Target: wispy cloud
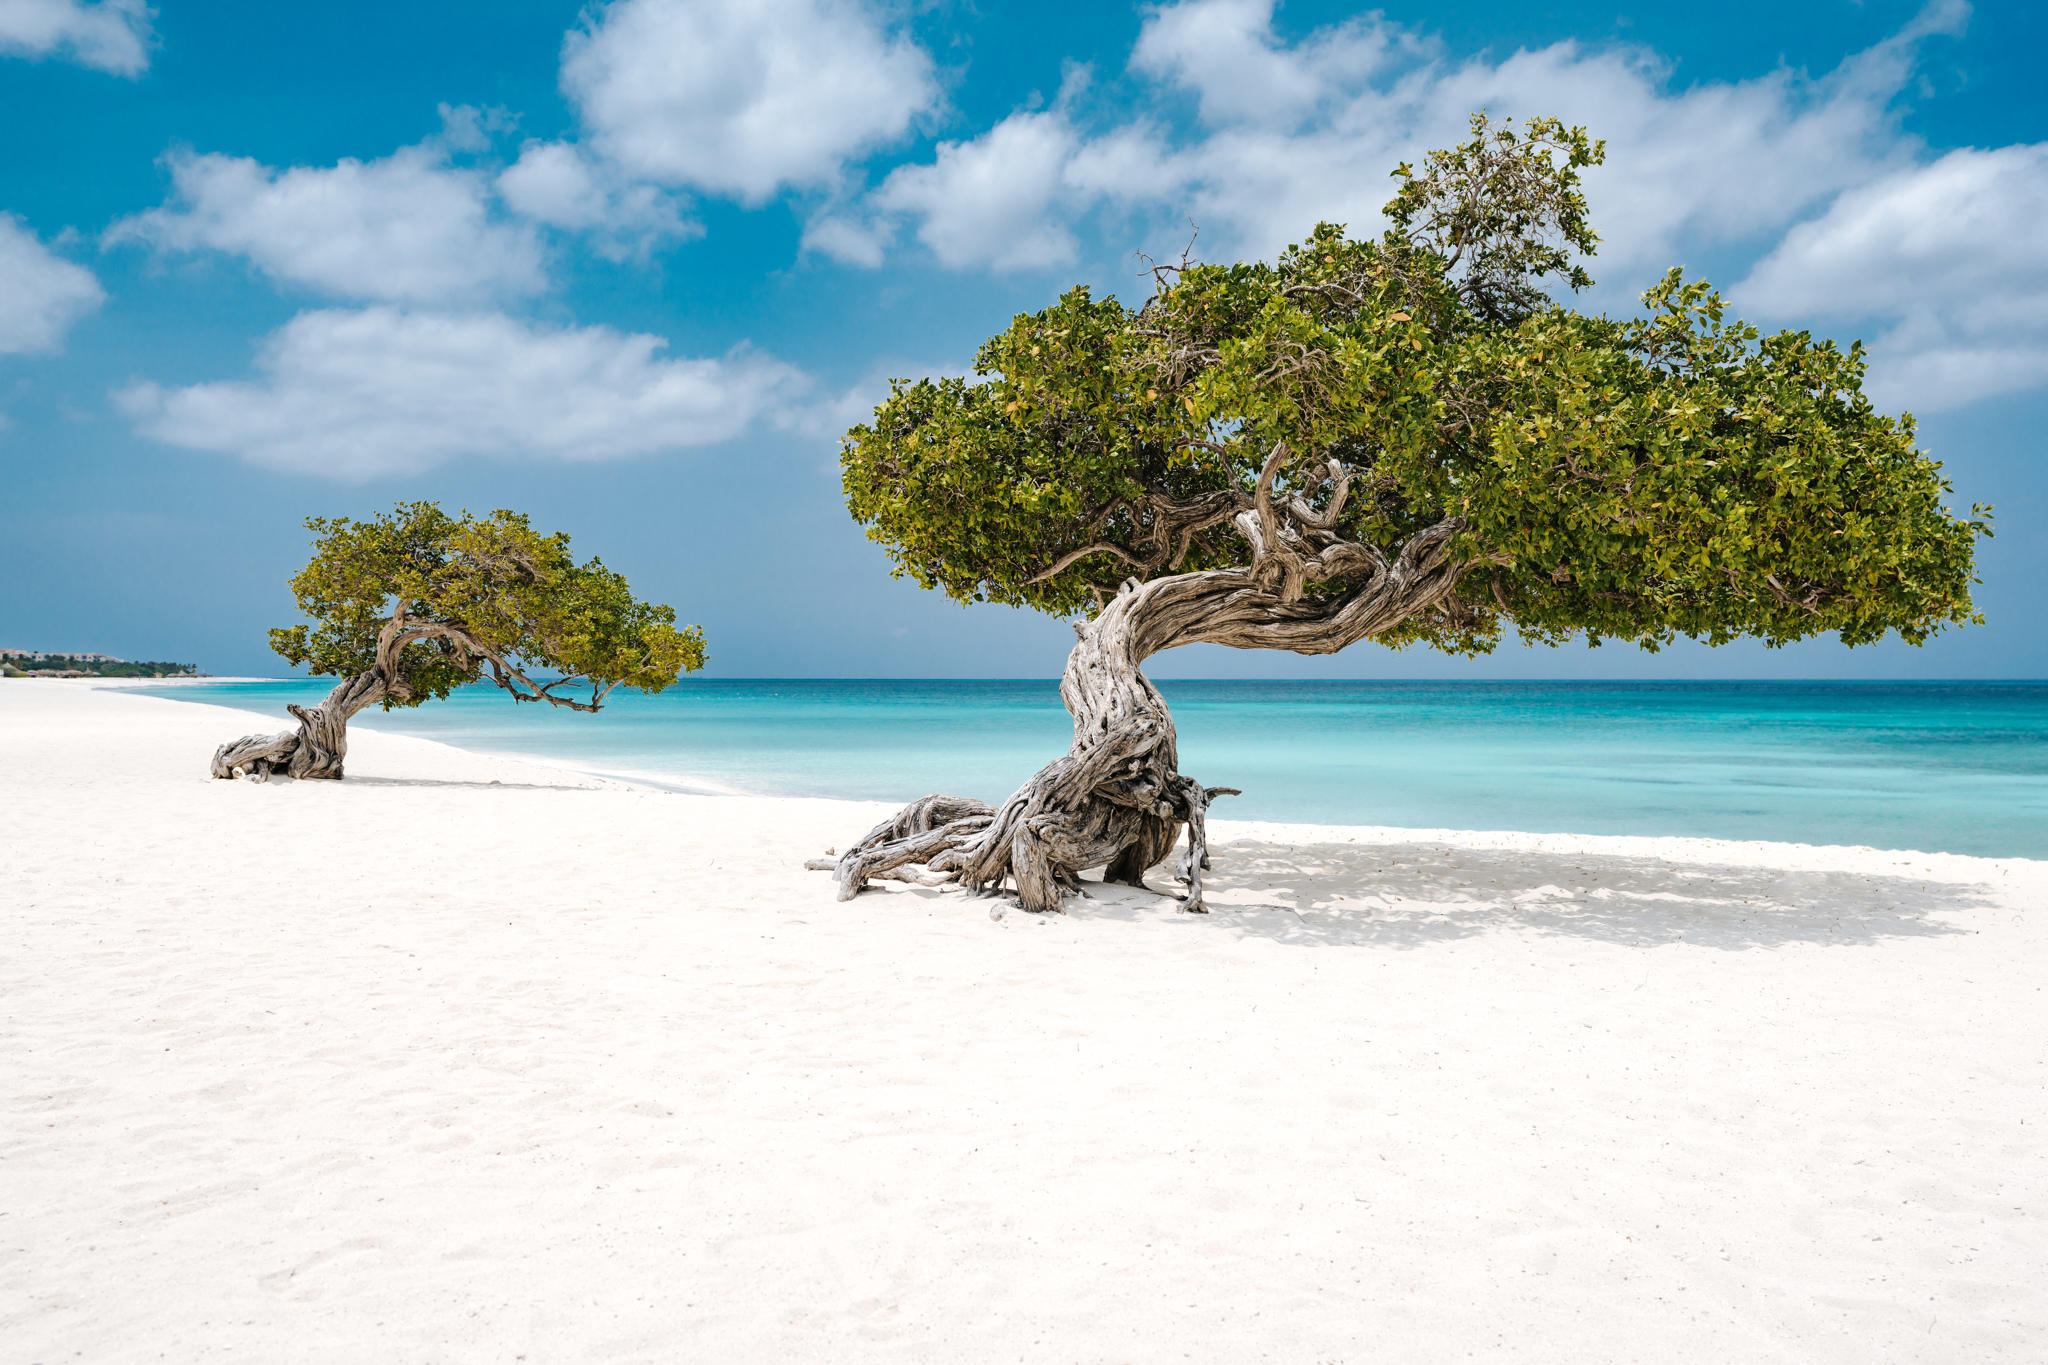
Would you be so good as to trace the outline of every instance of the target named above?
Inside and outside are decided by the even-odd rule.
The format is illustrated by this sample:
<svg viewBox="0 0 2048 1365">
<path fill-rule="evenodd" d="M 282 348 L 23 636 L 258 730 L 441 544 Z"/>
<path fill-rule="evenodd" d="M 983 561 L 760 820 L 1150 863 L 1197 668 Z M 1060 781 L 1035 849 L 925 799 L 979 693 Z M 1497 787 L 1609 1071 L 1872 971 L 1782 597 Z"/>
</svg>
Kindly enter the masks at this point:
<svg viewBox="0 0 2048 1365">
<path fill-rule="evenodd" d="M 92 271 L 52 252 L 25 223 L 9 214 L 0 213 L 0 298 L 0 353 L 42 352 L 57 349 L 71 324 L 103 303 L 106 295 Z"/>
<path fill-rule="evenodd" d="M 243 256 L 274 280 L 346 299 L 435 303 L 477 301 L 536 293 L 546 287 L 542 243 L 533 225 L 508 219 L 493 208 L 491 176 L 450 160 L 456 144 L 479 135 L 468 110 L 443 110 L 454 136 L 438 137 L 373 161 L 345 158 L 333 166 L 267 167 L 250 158 L 176 151 L 165 157 L 174 185 L 168 204 L 118 222 L 105 234 L 107 243 L 144 242 L 169 251 L 213 250 Z"/>
<path fill-rule="evenodd" d="M 253 379 L 168 388 L 143 382 L 121 391 L 116 400 L 142 434 L 166 444 L 233 455 L 263 466 L 351 482 L 418 471 L 466 456 L 574 463 L 615 460 L 731 440 L 772 411 L 779 412 L 808 387 L 803 374 L 778 359 L 743 348 L 716 358 L 665 358 L 662 338 L 601 327 L 546 328 L 499 314 L 414 313 L 382 307 L 302 313 L 264 342 Z"/>
<path fill-rule="evenodd" d="M 39 58 L 54 56 L 117 75 L 137 77 L 147 69 L 153 40 L 151 7 L 141 0 L 0 0 L 0 54 Z"/>
</svg>

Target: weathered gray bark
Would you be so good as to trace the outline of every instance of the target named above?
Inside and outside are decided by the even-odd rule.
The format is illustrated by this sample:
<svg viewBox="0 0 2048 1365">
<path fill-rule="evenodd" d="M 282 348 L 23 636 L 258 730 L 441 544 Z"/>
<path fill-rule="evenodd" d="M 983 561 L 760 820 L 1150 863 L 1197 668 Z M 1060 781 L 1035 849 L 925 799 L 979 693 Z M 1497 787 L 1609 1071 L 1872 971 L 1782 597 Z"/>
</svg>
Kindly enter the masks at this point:
<svg viewBox="0 0 2048 1365">
<path fill-rule="evenodd" d="M 359 711 L 382 701 L 388 692 L 382 671 L 374 669 L 354 675 L 338 684 L 320 704 L 310 709 L 291 704 L 286 707 L 298 722 L 298 729 L 269 735 L 249 735 L 219 747 L 210 765 L 213 778 L 230 779 L 245 771 L 252 781 L 263 781 L 278 773 L 295 778 L 339 779 L 343 776 L 347 722 Z"/>
<path fill-rule="evenodd" d="M 1174 724 L 1165 702 L 1140 669 L 1144 659 L 1164 650 L 1196 642 L 1317 654 L 1335 652 L 1446 601 L 1460 572 L 1448 553 L 1457 524 L 1449 520 L 1414 536 L 1392 562 L 1369 547 L 1297 531 L 1305 517 L 1280 518 L 1267 495 L 1277 452 L 1255 501 L 1237 520 L 1255 555 L 1250 566 L 1127 582 L 1092 621 L 1075 626 L 1079 637 L 1064 670 L 1060 696 L 1075 720 L 1070 751 L 1041 770 L 998 808 L 965 797 L 927 796 L 872 831 L 831 865 L 841 896 L 849 899 L 872 880 L 890 878 L 928 884 L 956 882 L 973 891 L 1000 891 L 1006 879 L 1014 883 L 1022 909 L 1054 911 L 1085 869 L 1104 868 L 1106 880 L 1141 886 L 1146 872 L 1167 858 L 1185 826 L 1188 843 L 1176 865 L 1184 911 L 1203 911 L 1202 874 L 1209 866 L 1204 813 L 1212 800 L 1235 789 L 1209 788 L 1179 772 Z M 1305 585 L 1335 581 L 1354 584 L 1340 593 L 1310 599 Z M 1336 519 L 1327 510 L 1306 524 L 1311 533 Z"/>
<path fill-rule="evenodd" d="M 255 782 L 280 773 L 296 778 L 341 779 L 346 748 L 346 724 L 361 710 L 390 698 L 403 702 L 414 697 L 406 676 L 407 649 L 425 643 L 438 650 L 442 661 L 459 661 L 469 677 L 486 679 L 521 701 L 543 702 L 553 706 L 594 713 L 618 683 L 579 675 L 539 684 L 507 658 L 505 651 L 478 637 L 459 621 L 417 617 L 401 601 L 378 634 L 374 667 L 343 680 L 316 708 L 286 707 L 299 723 L 298 729 L 270 735 L 249 735 L 219 747 L 211 763 L 212 776 L 229 780 L 244 772 Z M 586 681 L 593 687 L 591 701 L 578 701 L 559 690 Z"/>
</svg>

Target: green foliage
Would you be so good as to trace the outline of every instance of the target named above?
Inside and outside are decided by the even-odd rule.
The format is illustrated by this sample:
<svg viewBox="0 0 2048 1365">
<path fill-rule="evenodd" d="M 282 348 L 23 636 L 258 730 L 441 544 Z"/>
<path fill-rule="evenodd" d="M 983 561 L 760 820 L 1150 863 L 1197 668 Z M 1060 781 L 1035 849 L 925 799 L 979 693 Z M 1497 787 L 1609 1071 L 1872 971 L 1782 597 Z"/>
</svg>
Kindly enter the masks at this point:
<svg viewBox="0 0 2048 1365">
<path fill-rule="evenodd" d="M 1559 275 L 1576 292 L 1594 283 L 1573 257 L 1574 252 L 1593 255 L 1598 239 L 1589 222 L 1578 172 L 1603 161 L 1605 145 L 1555 119 L 1535 118 L 1520 135 L 1509 125 L 1494 131 L 1483 113 L 1472 116 L 1473 139 L 1459 147 L 1428 153 L 1421 175 L 1404 162 L 1393 174 L 1404 184 L 1383 211 L 1394 236 L 1417 245 L 1442 261 L 1446 272 L 1459 272 L 1466 297 L 1475 312 L 1489 322 L 1516 321 L 1550 302 L 1537 283 L 1546 275 Z"/>
<path fill-rule="evenodd" d="M 103 677 L 149 678 L 172 675 L 194 675 L 198 671 L 196 665 L 164 661 L 111 661 L 86 666 L 86 670 Z"/>
<path fill-rule="evenodd" d="M 408 706 L 447 695 L 456 686 L 488 677 L 503 687 L 533 670 L 592 687 L 594 701 L 615 685 L 656 692 L 706 661 L 701 628 L 676 628 L 674 608 L 635 600 L 624 578 L 595 559 L 579 566 L 570 555 L 568 536 L 538 534 L 523 515 L 501 509 L 481 518 L 449 515 L 432 502 L 412 502 L 367 520 L 309 518 L 315 536 L 313 558 L 290 583 L 299 605 L 312 622 L 270 632 L 273 650 L 318 675 L 352 676 L 378 666 L 380 634 L 396 622 L 405 633 L 424 632 L 398 651 L 384 707 Z M 508 687 L 518 699 L 532 699 L 521 687 Z"/>
<path fill-rule="evenodd" d="M 1162 267 L 1158 294 L 1137 311 L 1078 287 L 983 344 L 974 367 L 983 380 L 898 381 L 871 421 L 848 432 L 841 454 L 848 508 L 909 578 L 965 601 L 999 601 L 1066 615 L 1087 610 L 1121 579 L 1249 564 L 1253 550 L 1225 516 L 1188 530 L 1190 507 L 1248 499 L 1276 441 L 1291 454 L 1275 491 L 1325 508 L 1331 491 L 1313 472 L 1333 457 L 1356 472 L 1335 533 L 1392 557 L 1415 531 L 1454 519 L 1463 578 L 1458 597 L 1380 639 L 1482 653 L 1511 625 L 1527 640 L 1627 638 L 1651 649 L 1681 634 L 1717 644 L 1747 634 L 1776 645 L 1833 630 L 1854 645 L 1894 632 L 1916 644 L 1947 624 L 1971 621 L 1972 554 L 1990 509 L 1951 516 L 1939 465 L 1914 448 L 1912 419 L 1881 415 L 1862 393 L 1864 353 L 1796 331 L 1767 335 L 1731 317 L 1710 287 L 1669 274 L 1634 319 L 1584 315 L 1549 301 L 1538 282 L 1591 283 L 1572 255 L 1594 249 L 1577 174 L 1602 154 L 1582 130 L 1539 119 L 1522 136 L 1478 118 L 1471 142 L 1401 170 L 1385 235 L 1364 242 L 1327 223 L 1272 263 Z M 1327 600 L 1354 585 L 1311 584 Z M 1064 556 L 1096 548 L 1049 577 Z"/>
</svg>

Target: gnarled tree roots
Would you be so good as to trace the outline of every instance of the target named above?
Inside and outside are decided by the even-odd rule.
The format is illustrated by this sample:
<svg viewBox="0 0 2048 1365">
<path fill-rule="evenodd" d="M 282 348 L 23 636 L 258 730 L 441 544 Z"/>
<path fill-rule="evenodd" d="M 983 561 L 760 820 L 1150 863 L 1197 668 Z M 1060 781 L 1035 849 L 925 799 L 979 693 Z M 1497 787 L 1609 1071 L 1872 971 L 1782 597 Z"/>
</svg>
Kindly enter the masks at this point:
<svg viewBox="0 0 2048 1365">
<path fill-rule="evenodd" d="M 1138 712 L 1041 770 L 998 809 L 976 799 L 934 794 L 913 803 L 869 833 L 835 862 L 815 861 L 808 866 L 835 872 L 840 900 L 849 899 L 874 880 L 900 880 L 922 885 L 958 884 L 975 893 L 1000 894 L 1006 881 L 1014 883 L 1020 907 L 1031 912 L 1057 911 L 1066 892 L 1080 890 L 1080 872 L 1102 866 L 1107 881 L 1144 887 L 1144 874 L 1170 854 L 1185 824 L 1188 844 L 1174 871 L 1186 887 L 1179 908 L 1204 913 L 1202 873 L 1210 867 L 1205 828 L 1205 810 L 1214 799 L 1237 790 L 1207 787 L 1173 770 L 1173 730 L 1162 710 Z"/>
<path fill-rule="evenodd" d="M 345 722 L 329 722 L 330 713 L 324 708 L 307 709 L 291 704 L 287 709 L 301 722 L 298 730 L 266 735 L 248 735 L 220 746 L 212 757 L 211 775 L 218 779 L 231 779 L 244 772 L 253 781 L 261 782 L 276 774 L 298 778 L 341 779 L 346 748 Z"/>
<path fill-rule="evenodd" d="M 383 699 L 387 690 L 382 674 L 370 670 L 342 680 L 317 707 L 307 708 L 292 703 L 285 708 L 298 722 L 298 730 L 245 736 L 217 748 L 211 763 L 211 775 L 217 779 L 231 779 L 244 772 L 253 781 L 263 782 L 273 775 L 318 779 L 342 779 L 348 720 L 360 710 Z"/>
</svg>

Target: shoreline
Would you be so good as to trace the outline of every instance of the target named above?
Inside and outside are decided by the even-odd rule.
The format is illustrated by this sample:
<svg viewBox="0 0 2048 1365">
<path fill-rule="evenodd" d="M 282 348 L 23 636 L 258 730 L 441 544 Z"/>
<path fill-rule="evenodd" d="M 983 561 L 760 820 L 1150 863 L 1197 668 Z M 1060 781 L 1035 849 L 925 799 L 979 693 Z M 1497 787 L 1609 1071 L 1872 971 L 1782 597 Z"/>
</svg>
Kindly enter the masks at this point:
<svg viewBox="0 0 2048 1365">
<path fill-rule="evenodd" d="M 1951 853 L 1939 850 L 1767 840 L 1745 840 L 1682 834 L 1593 834 L 1565 831 L 1537 831 L 1285 821 L 1236 820 L 1218 817 L 1208 821 L 1213 830 L 1266 841 L 1349 842 L 1364 834 L 1376 841 L 1404 840 L 1466 844 L 1470 847 L 1549 852 L 1571 847 L 1621 856 L 1659 855 L 1675 844 L 1689 861 L 1706 862 L 1735 853 L 1768 860 L 1770 865 L 1846 867 L 1875 856 L 1900 866 L 1911 860 L 1960 860 L 1959 865 L 2017 865 L 2048 870 L 2048 859 Z M 768 801 L 834 802 L 862 810 L 900 808 L 902 802 L 876 798 L 818 797 L 749 792 L 706 778 L 673 779 L 646 771 L 575 766 L 508 751 L 478 748 L 378 728 L 374 721 L 350 723 L 350 737 L 366 734 L 433 746 L 454 753 L 525 765 L 556 772 L 677 795 Z M 289 718 L 212 702 L 172 702 L 183 707 L 198 705 L 264 722 L 252 730 L 289 728 Z M 132 680 L 51 679 L 35 681 L 124 691 Z M 217 678 L 189 682 L 296 682 L 300 679 Z"/>
<path fill-rule="evenodd" d="M 313 681 L 305 679 L 228 676 L 179 676 L 155 678 L 117 678 L 37 679 L 29 681 L 47 681 L 89 685 L 94 687 L 121 689 L 140 687 L 189 686 L 234 683 L 271 683 Z"/>
</svg>

